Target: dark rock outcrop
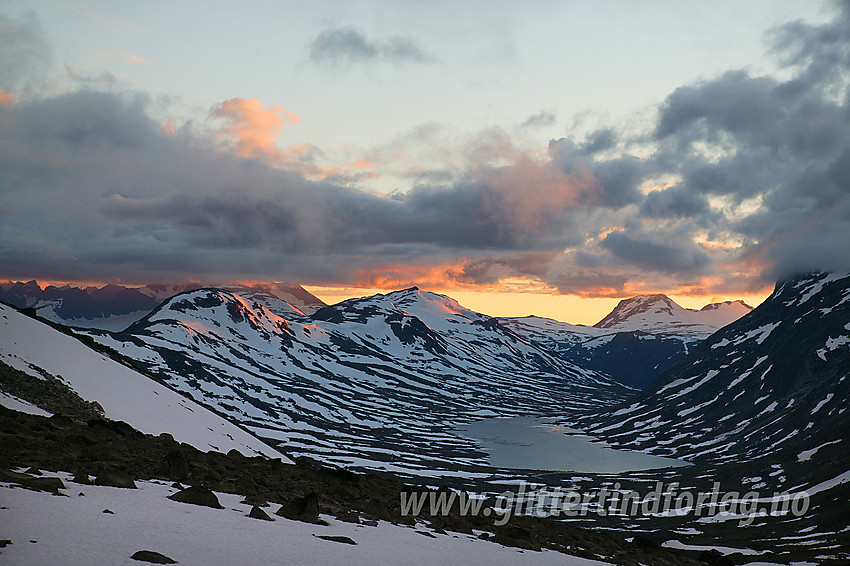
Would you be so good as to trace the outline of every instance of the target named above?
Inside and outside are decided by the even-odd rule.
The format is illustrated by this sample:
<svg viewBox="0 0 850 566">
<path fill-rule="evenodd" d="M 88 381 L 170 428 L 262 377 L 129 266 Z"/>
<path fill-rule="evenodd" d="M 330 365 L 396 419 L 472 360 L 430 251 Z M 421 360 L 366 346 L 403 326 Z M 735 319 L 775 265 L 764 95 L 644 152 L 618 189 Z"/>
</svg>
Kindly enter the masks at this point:
<svg viewBox="0 0 850 566">
<path fill-rule="evenodd" d="M 134 560 L 158 564 L 176 564 L 176 561 L 158 552 L 147 550 L 139 550 L 130 557 Z"/>
<path fill-rule="evenodd" d="M 199 486 L 194 486 L 181 490 L 167 497 L 169 499 L 180 502 L 220 509 L 224 509 L 214 492 L 205 487 Z"/>
<path fill-rule="evenodd" d="M 131 489 L 136 489 L 137 487 L 132 477 L 125 472 L 118 470 L 107 470 L 97 475 L 95 481 L 95 485 Z"/>
<path fill-rule="evenodd" d="M 316 524 L 319 524 L 319 504 L 318 495 L 314 492 L 303 497 L 295 499 L 284 505 L 275 514 L 290 519 Z"/>
</svg>

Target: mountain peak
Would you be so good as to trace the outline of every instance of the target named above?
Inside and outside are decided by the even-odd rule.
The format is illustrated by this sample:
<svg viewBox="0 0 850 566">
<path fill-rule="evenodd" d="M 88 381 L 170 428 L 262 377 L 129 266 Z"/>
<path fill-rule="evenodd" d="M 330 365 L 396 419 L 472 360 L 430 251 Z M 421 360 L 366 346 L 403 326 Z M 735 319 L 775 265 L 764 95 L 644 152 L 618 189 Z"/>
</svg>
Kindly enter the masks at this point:
<svg viewBox="0 0 850 566">
<path fill-rule="evenodd" d="M 623 332 L 640 331 L 651 333 L 674 334 L 704 338 L 710 335 L 720 328 L 749 313 L 753 309 L 741 301 L 729 301 L 707 305 L 699 310 L 688 309 L 681 306 L 664 294 L 647 294 L 621 300 L 612 312 L 593 327 Z"/>
<path fill-rule="evenodd" d="M 650 294 L 646 295 L 640 295 L 626 299 L 621 300 L 612 312 L 593 326 L 600 328 L 614 328 L 626 322 L 631 318 L 647 313 L 651 313 L 673 316 L 675 310 L 685 310 L 664 294 Z"/>
</svg>

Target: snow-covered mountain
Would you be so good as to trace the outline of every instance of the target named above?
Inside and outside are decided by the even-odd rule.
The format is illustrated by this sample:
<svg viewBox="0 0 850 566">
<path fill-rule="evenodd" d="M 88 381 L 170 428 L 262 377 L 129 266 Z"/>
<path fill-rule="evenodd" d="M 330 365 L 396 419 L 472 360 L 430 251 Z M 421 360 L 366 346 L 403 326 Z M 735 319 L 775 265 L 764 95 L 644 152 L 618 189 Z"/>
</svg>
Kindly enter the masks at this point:
<svg viewBox="0 0 850 566">
<path fill-rule="evenodd" d="M 734 461 L 743 457 L 751 459 L 797 445 L 806 450 L 827 442 L 845 443 L 850 436 L 850 413 L 847 401 L 850 391 L 850 274 L 811 274 L 777 284 L 774 293 L 750 314 L 710 336 L 627 405 L 610 414 L 597 413 L 584 424 L 594 421 L 588 431 L 618 445 L 691 460 Z M 836 448 L 823 447 L 826 453 Z"/>
<path fill-rule="evenodd" d="M 654 295 L 642 295 L 623 300 L 603 319 L 593 326 L 597 328 L 622 332 L 640 331 L 648 333 L 686 336 L 702 339 L 707 337 L 719 329 L 749 313 L 753 308 L 740 300 L 709 304 L 699 310 L 685 309 L 664 294 Z"/>
<path fill-rule="evenodd" d="M 31 380 L 43 382 L 46 390 L 50 381 L 57 381 L 69 387 L 85 401 L 96 402 L 102 409 L 105 417 L 126 422 L 142 432 L 155 435 L 168 432 L 178 441 L 190 444 L 203 451 L 212 450 L 223 452 L 235 449 L 247 455 L 261 454 L 286 459 L 278 452 L 244 430 L 211 411 L 163 385 L 92 349 L 76 338 L 63 333 L 8 306 L 0 304 L 0 363 L 30 376 Z M 37 411 L 33 404 L 9 394 L 7 386 L 0 380 L 0 403 L 18 410 Z"/>
<path fill-rule="evenodd" d="M 647 385 L 664 370 L 685 356 L 702 340 L 719 329 L 751 311 L 751 307 L 740 301 L 709 304 L 698 311 L 683 308 L 664 295 L 643 295 L 621 301 L 614 310 L 601 321 L 592 327 L 571 324 L 534 316 L 515 318 L 500 318 L 499 322 L 533 343 L 558 354 L 565 359 L 584 367 L 610 374 L 625 384 L 641 388 Z"/>
<path fill-rule="evenodd" d="M 576 325 L 534 316 L 517 318 L 498 318 L 499 322 L 527 340 L 580 366 L 606 373 L 627 385 L 640 388 L 645 387 L 662 371 L 685 356 L 701 339 L 689 335 L 655 334 L 639 331 L 612 331 L 608 329 Z"/>
<path fill-rule="evenodd" d="M 721 329 L 695 347 L 689 355 L 660 375 L 650 386 L 620 406 L 566 419 L 561 424 L 576 427 L 613 447 L 684 459 L 695 465 L 666 474 L 666 480 L 706 492 L 716 485 L 739 494 L 755 492 L 762 502 L 772 502 L 782 492 L 806 495 L 806 511 L 803 515 L 761 514 L 744 529 L 734 524 L 734 513 L 718 520 L 687 516 L 670 528 L 696 537 L 697 544 L 738 546 L 754 544 L 773 553 L 768 563 L 787 563 L 815 559 L 816 563 L 841 563 L 850 538 L 850 516 L 846 512 L 850 492 L 850 274 L 817 273 L 800 276 L 778 283 L 773 294 L 746 316 Z"/>
<path fill-rule="evenodd" d="M 361 466 L 411 473 L 485 461 L 473 441 L 460 437 L 452 428 L 479 418 L 580 410 L 614 404 L 631 392 L 606 375 L 579 367 L 528 342 L 490 317 L 466 309 L 448 297 L 413 289 L 347 301 L 321 309 L 306 319 L 284 319 L 260 304 L 221 289 L 205 289 L 176 295 L 123 333 L 91 332 L 93 338 L 130 358 L 172 386 L 212 406 L 263 437 L 280 441 L 285 450 L 348 466 Z"/>
<path fill-rule="evenodd" d="M 209 287 L 220 287 L 237 293 L 263 305 L 280 316 L 299 317 L 311 314 L 327 305 L 299 286 L 282 283 L 260 283 L 236 285 L 204 284 L 196 282 L 176 284 L 149 284 L 143 287 L 129 287 L 111 284 L 101 287 L 91 286 L 84 289 L 69 285 L 59 287 L 50 285 L 43 288 L 35 281 L 0 284 L 0 300 L 21 308 L 33 308 L 40 317 L 69 326 L 117 331 L 123 330 L 149 313 L 166 299 L 178 293 Z"/>
</svg>

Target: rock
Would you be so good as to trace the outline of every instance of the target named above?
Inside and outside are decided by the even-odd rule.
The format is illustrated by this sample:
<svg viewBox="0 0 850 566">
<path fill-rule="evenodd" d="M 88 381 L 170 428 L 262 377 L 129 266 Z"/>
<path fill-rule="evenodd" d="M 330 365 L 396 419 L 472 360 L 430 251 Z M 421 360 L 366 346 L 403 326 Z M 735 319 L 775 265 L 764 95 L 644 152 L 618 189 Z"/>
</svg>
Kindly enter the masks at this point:
<svg viewBox="0 0 850 566">
<path fill-rule="evenodd" d="M 86 485 L 91 485 L 91 481 L 89 477 L 89 474 L 83 471 L 78 469 L 75 473 L 73 480 L 76 483 Z"/>
<path fill-rule="evenodd" d="M 274 521 L 274 519 L 269 516 L 265 511 L 258 506 L 254 505 L 250 512 L 247 516 L 251 518 L 259 519 L 269 521 Z"/>
<path fill-rule="evenodd" d="M 189 475 L 189 466 L 187 458 L 183 452 L 175 450 L 168 453 L 165 458 L 164 465 L 168 479 L 176 481 L 185 481 Z"/>
<path fill-rule="evenodd" d="M 258 496 L 249 495 L 244 498 L 241 503 L 254 506 L 261 507 L 266 507 L 269 505 L 265 498 Z"/>
<path fill-rule="evenodd" d="M 503 545 L 537 551 L 541 550 L 540 542 L 534 537 L 530 531 L 521 527 L 509 525 L 505 525 L 501 527 L 497 527 L 495 535 L 495 542 Z"/>
<path fill-rule="evenodd" d="M 31 467 L 24 472 L 28 474 L 36 476 L 42 476 L 42 472 L 37 468 L 35 467 Z"/>
<path fill-rule="evenodd" d="M 9 545 L 12 544 L 12 541 L 8 539 L 0 539 L 0 548 L 4 548 Z"/>
<path fill-rule="evenodd" d="M 346 536 L 336 535 L 313 535 L 320 539 L 347 544 L 354 545 L 358 544 L 354 540 Z"/>
<path fill-rule="evenodd" d="M 38 491 L 45 491 L 57 494 L 59 493 L 58 489 L 65 489 L 65 485 L 61 479 L 57 477 L 31 477 L 20 483 L 26 488 Z"/>
<path fill-rule="evenodd" d="M 176 561 L 158 552 L 147 550 L 140 550 L 133 554 L 131 558 L 138 561 L 142 561 L 157 564 L 176 564 Z"/>
<path fill-rule="evenodd" d="M 223 509 L 216 495 L 209 488 L 198 486 L 186 488 L 167 497 L 175 501 L 202 506 L 206 506 L 212 508 Z"/>
<path fill-rule="evenodd" d="M 119 470 L 101 472 L 95 479 L 95 485 L 116 487 L 119 488 L 136 489 L 137 487 L 132 477 L 120 470 Z"/>
<path fill-rule="evenodd" d="M 386 505 L 382 500 L 375 498 L 370 500 L 368 507 L 368 511 L 377 518 L 384 521 L 391 522 L 392 518 L 388 509 Z"/>
<path fill-rule="evenodd" d="M 336 515 L 337 519 L 344 522 L 351 523 L 360 524 L 360 519 L 359 514 L 355 511 L 343 511 Z"/>
<path fill-rule="evenodd" d="M 661 548 L 661 544 L 654 540 L 639 534 L 636 534 L 632 540 L 631 544 L 639 548 L 650 551 L 657 550 Z"/>
<path fill-rule="evenodd" d="M 98 418 L 87 421 L 87 425 L 93 429 L 101 428 L 115 433 L 124 437 L 132 437 L 140 434 L 129 424 L 123 421 L 116 421 Z"/>
<path fill-rule="evenodd" d="M 318 495 L 314 492 L 302 497 L 294 500 L 282 506 L 275 514 L 286 518 L 315 524 L 319 524 L 319 514 Z"/>
<path fill-rule="evenodd" d="M 114 512 L 107 508 L 102 511 L 102 513 L 107 514 L 114 514 Z"/>
<path fill-rule="evenodd" d="M 710 566 L 734 566 L 735 562 L 729 557 L 724 555 L 716 549 L 712 549 L 710 550 L 702 551 L 699 557 L 700 560 Z"/>
<path fill-rule="evenodd" d="M 15 483 L 20 484 L 24 481 L 31 478 L 32 476 L 22 473 L 12 471 L 4 470 L 0 470 L 0 482 L 9 483 Z"/>
</svg>

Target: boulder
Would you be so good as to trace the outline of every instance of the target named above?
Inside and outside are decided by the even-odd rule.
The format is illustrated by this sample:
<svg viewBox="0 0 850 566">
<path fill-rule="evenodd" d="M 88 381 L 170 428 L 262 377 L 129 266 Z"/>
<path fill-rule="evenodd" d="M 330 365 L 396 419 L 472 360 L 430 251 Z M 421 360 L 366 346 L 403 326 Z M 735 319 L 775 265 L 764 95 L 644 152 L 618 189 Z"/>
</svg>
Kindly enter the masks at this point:
<svg viewBox="0 0 850 566">
<path fill-rule="evenodd" d="M 158 552 L 147 550 L 139 550 L 130 557 L 134 560 L 147 562 L 157 564 L 176 564 L 176 561 Z"/>
<path fill-rule="evenodd" d="M 175 481 L 185 481 L 189 475 L 189 466 L 187 458 L 183 452 L 175 450 L 168 453 L 165 458 L 163 468 L 164 466 L 168 479 Z"/>
<path fill-rule="evenodd" d="M 123 471 L 117 470 L 113 470 L 109 471 L 105 471 L 97 475 L 94 484 L 100 486 L 106 486 L 130 489 L 136 489 L 137 487 L 132 477 Z"/>
<path fill-rule="evenodd" d="M 319 524 L 319 510 L 318 495 L 314 492 L 302 497 L 294 500 L 282 506 L 275 514 L 286 518 L 315 524 Z"/>
<path fill-rule="evenodd" d="M 205 487 L 197 486 L 192 486 L 168 496 L 169 499 L 180 502 L 220 509 L 224 509 L 214 492 Z"/>
<path fill-rule="evenodd" d="M 38 491 L 45 491 L 57 494 L 59 493 L 59 489 L 65 489 L 65 485 L 61 479 L 57 477 L 30 477 L 21 482 L 21 485 L 26 488 Z"/>
<path fill-rule="evenodd" d="M 274 521 L 274 519 L 269 516 L 263 509 L 255 505 L 254 505 L 251 510 L 247 516 L 251 518 L 259 519 L 269 521 Z"/>
<path fill-rule="evenodd" d="M 313 535 L 320 539 L 347 544 L 354 545 L 358 544 L 354 540 L 346 536 L 336 535 Z"/>
</svg>

